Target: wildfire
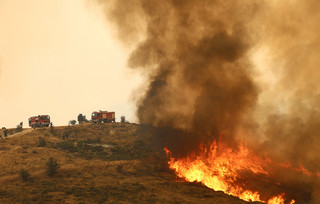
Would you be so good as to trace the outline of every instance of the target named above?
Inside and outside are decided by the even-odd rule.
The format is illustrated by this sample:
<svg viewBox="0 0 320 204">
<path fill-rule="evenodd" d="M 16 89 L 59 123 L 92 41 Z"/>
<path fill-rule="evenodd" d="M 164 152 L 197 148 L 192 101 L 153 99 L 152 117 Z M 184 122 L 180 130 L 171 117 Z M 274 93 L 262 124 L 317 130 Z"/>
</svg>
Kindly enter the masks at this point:
<svg viewBox="0 0 320 204">
<path fill-rule="evenodd" d="M 241 179 L 243 174 L 244 175 L 249 173 L 261 177 L 269 177 L 269 173 L 262 167 L 264 163 L 267 163 L 267 160 L 263 160 L 251 154 L 248 149 L 241 145 L 236 152 L 233 149 L 226 146 L 222 143 L 217 143 L 215 140 L 208 149 L 203 144 L 200 148 L 200 152 L 191 154 L 185 158 L 177 159 L 173 158 L 170 151 L 166 147 L 164 150 L 169 158 L 169 167 L 175 171 L 178 177 L 183 178 L 189 182 L 200 182 L 206 186 L 216 191 L 222 191 L 230 195 L 236 196 L 245 201 L 258 201 L 270 204 L 283 204 L 287 201 L 284 198 L 284 193 L 272 197 L 266 200 L 262 200 L 259 192 L 247 188 L 244 179 Z M 290 204 L 296 203 L 291 199 Z"/>
<path fill-rule="evenodd" d="M 305 175 L 316 177 L 320 177 L 320 173 L 318 172 L 316 172 L 314 173 L 308 170 L 300 164 L 299 167 L 293 167 L 290 163 L 286 162 L 287 163 L 281 163 L 279 164 L 281 167 L 290 169 L 294 171 L 299 172 Z"/>
</svg>

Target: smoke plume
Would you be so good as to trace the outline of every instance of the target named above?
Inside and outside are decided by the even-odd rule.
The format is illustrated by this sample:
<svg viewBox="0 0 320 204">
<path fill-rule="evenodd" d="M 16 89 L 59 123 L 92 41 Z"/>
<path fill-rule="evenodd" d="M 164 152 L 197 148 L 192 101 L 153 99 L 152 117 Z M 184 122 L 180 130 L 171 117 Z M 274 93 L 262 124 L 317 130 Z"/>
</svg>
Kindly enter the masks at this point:
<svg viewBox="0 0 320 204">
<path fill-rule="evenodd" d="M 132 1 L 128 4 L 120 1 L 114 1 L 109 12 L 110 18 L 115 20 L 119 27 L 118 32 L 120 36 L 136 36 L 137 29 L 131 29 L 129 33 L 126 25 L 132 25 L 136 23 L 131 19 L 142 19 L 146 22 L 144 30 L 145 38 L 132 53 L 128 63 L 130 67 L 141 70 L 148 74 L 147 92 L 138 104 L 137 116 L 142 124 L 160 127 L 167 134 L 162 134 L 163 140 L 168 143 L 168 147 L 173 149 L 175 153 L 186 153 L 195 148 L 202 142 L 215 138 L 222 134 L 226 138 L 232 138 L 239 123 L 251 110 L 255 103 L 258 93 L 252 79 L 252 66 L 248 58 L 247 52 L 251 45 L 246 24 L 259 8 L 259 5 L 248 1 L 231 1 L 227 4 L 223 1 Z M 132 8 L 140 8 L 133 12 Z M 186 148 L 181 151 L 181 147 Z"/>
<path fill-rule="evenodd" d="M 290 163 L 292 168 L 298 169 L 302 166 L 311 174 L 316 174 L 320 169 L 320 155 L 316 152 L 320 145 L 320 73 L 319 69 L 320 59 L 319 14 L 320 3 L 316 0 L 305 1 L 291 0 L 280 1 L 232 0 L 228 1 L 218 0 L 166 0 L 100 1 L 106 8 L 107 17 L 115 24 L 118 35 L 125 43 L 140 42 L 131 54 L 128 64 L 131 68 L 139 70 L 147 76 L 147 91 L 137 104 L 137 115 L 141 124 L 158 128 L 154 134 L 162 144 L 168 147 L 176 157 L 182 157 L 192 151 L 196 151 L 199 144 L 206 144 L 214 139 L 222 140 L 235 148 L 239 140 L 244 141 L 254 149 L 258 155 L 269 155 L 273 161 L 281 163 Z M 308 190 L 296 196 L 300 202 L 312 202 L 317 203 L 315 186 L 319 186 L 319 178 L 312 179 L 306 175 L 294 181 L 294 175 L 287 175 L 281 170 L 273 170 L 288 186 L 289 192 L 295 193 L 303 185 Z"/>
</svg>

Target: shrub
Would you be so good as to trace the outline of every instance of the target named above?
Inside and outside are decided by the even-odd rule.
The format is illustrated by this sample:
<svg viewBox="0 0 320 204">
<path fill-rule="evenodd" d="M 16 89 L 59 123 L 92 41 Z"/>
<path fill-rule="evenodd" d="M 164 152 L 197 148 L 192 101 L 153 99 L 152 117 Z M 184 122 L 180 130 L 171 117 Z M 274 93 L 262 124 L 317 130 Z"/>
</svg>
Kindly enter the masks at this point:
<svg viewBox="0 0 320 204">
<path fill-rule="evenodd" d="M 78 123 L 80 124 L 83 123 L 88 122 L 88 119 L 87 121 L 86 116 L 80 113 L 77 118 L 78 119 Z"/>
<path fill-rule="evenodd" d="M 52 157 L 51 156 L 46 164 L 47 168 L 47 171 L 46 172 L 49 177 L 52 177 L 57 174 L 58 170 L 60 167 L 60 166 L 57 161 L 57 160 Z"/>
<path fill-rule="evenodd" d="M 84 141 L 85 143 L 92 144 L 101 143 L 101 137 L 97 137 L 93 139 L 88 139 Z"/>
<path fill-rule="evenodd" d="M 20 177 L 23 182 L 29 181 L 31 178 L 31 176 L 29 172 L 23 169 L 21 169 L 19 173 Z"/>
<path fill-rule="evenodd" d="M 38 147 L 45 147 L 46 146 L 46 142 L 44 138 L 40 137 L 39 138 L 39 142 Z"/>
<path fill-rule="evenodd" d="M 71 152 L 77 152 L 78 150 L 76 146 L 75 148 L 74 141 L 64 141 L 62 142 L 56 143 L 56 147 L 60 149 L 65 150 Z"/>
<path fill-rule="evenodd" d="M 70 120 L 68 125 L 75 125 L 76 124 L 76 120 Z"/>
<path fill-rule="evenodd" d="M 124 168 L 122 164 L 120 164 L 116 167 L 116 171 L 121 174 L 124 174 L 125 173 Z"/>
</svg>

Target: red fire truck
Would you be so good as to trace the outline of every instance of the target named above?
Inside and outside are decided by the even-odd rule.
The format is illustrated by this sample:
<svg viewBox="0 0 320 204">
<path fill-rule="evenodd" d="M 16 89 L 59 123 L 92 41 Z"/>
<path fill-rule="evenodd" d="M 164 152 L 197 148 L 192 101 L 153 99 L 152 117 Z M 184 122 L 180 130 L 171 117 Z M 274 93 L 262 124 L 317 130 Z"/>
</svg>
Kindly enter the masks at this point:
<svg viewBox="0 0 320 204">
<path fill-rule="evenodd" d="M 48 115 L 40 115 L 36 116 L 30 117 L 28 121 L 29 121 L 29 126 L 33 128 L 38 127 L 48 127 L 50 124 L 50 116 Z"/>
<path fill-rule="evenodd" d="M 91 117 L 91 121 L 94 123 L 100 123 L 105 122 L 103 123 L 115 122 L 115 112 L 101 111 L 101 110 L 98 112 L 96 111 L 92 113 Z"/>
</svg>

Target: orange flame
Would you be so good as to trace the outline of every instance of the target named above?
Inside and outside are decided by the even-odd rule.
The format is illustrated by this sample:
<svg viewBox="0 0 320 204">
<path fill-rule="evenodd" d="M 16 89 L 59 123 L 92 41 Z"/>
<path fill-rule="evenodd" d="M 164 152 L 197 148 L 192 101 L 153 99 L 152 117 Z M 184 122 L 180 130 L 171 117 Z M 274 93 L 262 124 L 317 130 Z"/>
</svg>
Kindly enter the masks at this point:
<svg viewBox="0 0 320 204">
<path fill-rule="evenodd" d="M 283 193 L 277 196 L 275 196 L 268 200 L 267 204 L 285 204 L 285 199 L 282 197 L 286 194 Z M 294 204 L 295 202 L 295 200 L 291 200 L 289 204 Z"/>
<path fill-rule="evenodd" d="M 318 172 L 313 173 L 313 172 L 310 171 L 304 167 L 302 166 L 304 165 L 300 164 L 299 167 L 293 167 L 290 163 L 286 162 L 287 163 L 280 163 L 279 165 L 283 167 L 283 168 L 287 168 L 297 172 L 299 172 L 305 175 L 316 177 L 320 177 L 320 173 Z"/>
<path fill-rule="evenodd" d="M 262 168 L 262 164 L 267 162 L 270 160 L 263 160 L 250 154 L 248 149 L 241 145 L 239 147 L 237 151 L 235 151 L 231 148 L 229 148 L 221 143 L 217 144 L 215 140 L 207 150 L 203 144 L 200 148 L 200 153 L 195 153 L 191 154 L 185 158 L 180 159 L 176 159 L 171 156 L 171 152 L 165 147 L 164 150 L 169 158 L 168 164 L 170 168 L 176 172 L 177 176 L 184 179 L 189 182 L 200 182 L 206 186 L 216 191 L 222 191 L 230 195 L 236 196 L 245 201 L 258 201 L 270 204 L 285 204 L 284 193 L 273 197 L 268 200 L 261 200 L 260 193 L 253 190 L 247 189 L 245 184 L 239 182 L 240 172 L 249 172 L 258 175 L 269 176 L 268 172 Z M 296 201 L 292 200 L 289 204 L 292 204 Z"/>
</svg>

